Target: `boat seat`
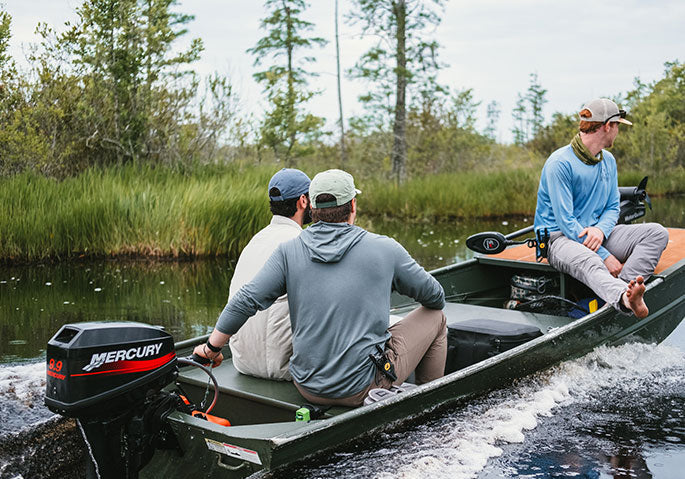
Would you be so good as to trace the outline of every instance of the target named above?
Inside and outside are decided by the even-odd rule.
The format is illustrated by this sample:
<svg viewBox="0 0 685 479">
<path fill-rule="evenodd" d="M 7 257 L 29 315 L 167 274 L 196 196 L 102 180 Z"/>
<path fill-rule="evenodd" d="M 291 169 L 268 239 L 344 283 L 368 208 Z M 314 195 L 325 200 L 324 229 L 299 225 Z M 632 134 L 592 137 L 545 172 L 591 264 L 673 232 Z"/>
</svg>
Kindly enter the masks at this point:
<svg viewBox="0 0 685 479">
<path fill-rule="evenodd" d="M 262 379 L 242 374 L 236 370 L 232 362 L 232 358 L 228 357 L 224 359 L 221 365 L 212 370 L 219 385 L 220 393 L 232 396 L 268 406 L 291 411 L 294 419 L 295 411 L 308 402 L 299 393 L 291 381 L 281 381 Z M 181 371 L 178 379 L 179 383 L 186 383 L 204 388 L 208 379 L 206 374 L 200 368 L 187 368 Z M 327 411 L 326 416 L 333 416 L 351 410 L 346 407 L 334 407 Z"/>
<path fill-rule="evenodd" d="M 509 247 L 499 254 L 493 255 L 485 255 L 477 254 L 478 261 L 485 264 L 492 264 L 513 266 L 546 271 L 556 271 L 544 260 L 538 264 L 535 259 L 535 249 L 524 244 Z M 683 253 L 685 246 L 685 229 L 681 228 L 666 228 L 669 234 L 669 242 L 666 249 L 662 254 L 660 260 L 655 269 L 654 274 L 658 274 L 672 266 L 683 258 Z"/>
<path fill-rule="evenodd" d="M 476 320 L 488 321 L 490 320 L 535 326 L 544 333 L 548 332 L 551 329 L 563 326 L 574 320 L 568 317 L 522 311 L 462 303 L 447 302 L 443 310 L 446 317 L 448 326 L 461 322 Z"/>
</svg>

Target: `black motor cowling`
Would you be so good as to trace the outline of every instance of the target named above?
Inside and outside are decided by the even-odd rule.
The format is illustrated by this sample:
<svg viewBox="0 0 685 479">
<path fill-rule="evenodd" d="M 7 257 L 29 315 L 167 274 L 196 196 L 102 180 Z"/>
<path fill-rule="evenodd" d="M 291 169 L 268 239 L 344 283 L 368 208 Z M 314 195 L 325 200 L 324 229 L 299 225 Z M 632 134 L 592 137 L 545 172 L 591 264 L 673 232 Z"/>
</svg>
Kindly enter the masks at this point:
<svg viewBox="0 0 685 479">
<path fill-rule="evenodd" d="M 170 334 L 158 327 L 138 323 L 116 322 L 71 323 L 63 326 L 49 342 L 47 349 L 47 378 L 45 403 L 51 411 L 70 417 L 87 417 L 101 415 L 105 404 L 109 413 L 133 406 L 151 390 L 159 390 L 174 380 L 177 369 L 173 338 Z"/>
<path fill-rule="evenodd" d="M 646 191 L 648 178 L 646 175 L 641 181 L 637 187 L 619 187 L 620 201 L 620 211 L 618 220 L 618 224 L 628 224 L 635 220 L 645 216 L 646 210 L 645 204 L 652 210 L 651 201 Z"/>
<path fill-rule="evenodd" d="M 45 403 L 50 410 L 59 414 L 77 419 L 90 453 L 87 475 L 103 479 L 138 478 L 138 472 L 150 459 L 156 448 L 177 448 L 178 444 L 165 421 L 166 415 L 177 407 L 177 397 L 161 389 L 174 381 L 178 373 L 173 337 L 161 328 L 133 322 L 93 322 L 64 325 L 49 342 L 47 349 L 47 377 Z"/>
</svg>

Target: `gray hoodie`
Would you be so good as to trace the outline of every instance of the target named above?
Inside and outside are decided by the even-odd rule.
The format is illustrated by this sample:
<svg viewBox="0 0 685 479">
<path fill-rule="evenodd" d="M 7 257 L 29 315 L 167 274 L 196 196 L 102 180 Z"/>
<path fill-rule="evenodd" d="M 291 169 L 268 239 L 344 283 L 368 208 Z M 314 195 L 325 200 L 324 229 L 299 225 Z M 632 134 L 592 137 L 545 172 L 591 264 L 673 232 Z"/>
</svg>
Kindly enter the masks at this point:
<svg viewBox="0 0 685 479">
<path fill-rule="evenodd" d="M 375 351 L 375 344 L 383 347 L 390 336 L 388 330 L 391 289 L 413 298 L 430 309 L 443 309 L 444 293 L 439 283 L 412 259 L 405 249 L 393 239 L 368 232 L 356 226 L 345 223 L 318 222 L 303 231 L 299 237 L 280 245 L 253 280 L 241 288 L 225 307 L 217 323 L 217 330 L 232 335 L 258 310 L 267 309 L 280 295 L 288 294 L 293 335 L 293 355 L 290 361 L 290 371 L 295 381 L 314 395 L 331 398 L 343 398 L 356 394 L 370 384 L 375 374 L 375 367 L 368 356 Z"/>
</svg>

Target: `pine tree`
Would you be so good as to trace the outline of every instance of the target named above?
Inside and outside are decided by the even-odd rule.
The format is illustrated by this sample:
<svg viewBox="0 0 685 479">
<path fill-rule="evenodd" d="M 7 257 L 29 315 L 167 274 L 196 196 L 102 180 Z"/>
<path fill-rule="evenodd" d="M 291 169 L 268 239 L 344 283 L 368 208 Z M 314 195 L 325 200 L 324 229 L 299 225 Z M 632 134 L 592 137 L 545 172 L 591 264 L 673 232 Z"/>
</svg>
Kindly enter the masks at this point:
<svg viewBox="0 0 685 479">
<path fill-rule="evenodd" d="M 308 56 L 296 56 L 300 51 L 324 45 L 328 42 L 322 38 L 305 36 L 313 28 L 313 24 L 300 18 L 308 4 L 303 0 L 266 0 L 264 5 L 270 15 L 261 20 L 261 27 L 268 33 L 258 41 L 256 46 L 247 51 L 255 56 L 255 66 L 262 65 L 268 57 L 275 62 L 283 58 L 285 62 L 273 64 L 266 69 L 254 74 L 254 79 L 263 84 L 271 109 L 266 114 L 261 131 L 261 142 L 272 149 L 278 159 L 283 159 L 287 166 L 291 166 L 295 154 L 301 141 L 321 128 L 325 120 L 304 111 L 304 105 L 317 93 L 307 89 L 309 78 L 317 74 L 304 70 L 303 66 L 313 62 L 315 58 Z"/>
<path fill-rule="evenodd" d="M 497 140 L 497 126 L 501 113 L 501 109 L 499 103 L 494 100 L 487 105 L 486 116 L 487 121 L 487 125 L 484 131 L 484 134 L 493 140 Z"/>
<path fill-rule="evenodd" d="M 529 106 L 530 118 L 529 120 L 530 124 L 529 130 L 530 134 L 529 138 L 533 138 L 537 136 L 543 126 L 544 121 L 543 108 L 547 101 L 545 97 L 547 90 L 540 85 L 537 73 L 530 73 L 530 83 L 527 91 L 526 98 Z"/>
<path fill-rule="evenodd" d="M 398 184 L 405 180 L 406 174 L 407 147 L 406 140 L 406 126 L 408 97 L 408 90 L 417 85 L 426 85 L 437 86 L 434 75 L 441 66 L 437 60 L 438 42 L 423 39 L 425 30 L 440 23 L 439 9 L 443 6 L 443 0 L 355 0 L 356 9 L 348 18 L 351 23 L 360 23 L 365 34 L 380 38 L 375 46 L 365 53 L 351 71 L 352 76 L 368 81 L 374 86 L 369 92 L 359 98 L 371 113 L 366 119 L 384 128 L 392 117 L 393 144 L 391 154 L 392 174 Z"/>
<path fill-rule="evenodd" d="M 526 106 L 525 97 L 518 93 L 518 100 L 512 114 L 513 123 L 512 132 L 514 143 L 518 145 L 524 145 L 528 140 L 527 131 Z"/>
</svg>

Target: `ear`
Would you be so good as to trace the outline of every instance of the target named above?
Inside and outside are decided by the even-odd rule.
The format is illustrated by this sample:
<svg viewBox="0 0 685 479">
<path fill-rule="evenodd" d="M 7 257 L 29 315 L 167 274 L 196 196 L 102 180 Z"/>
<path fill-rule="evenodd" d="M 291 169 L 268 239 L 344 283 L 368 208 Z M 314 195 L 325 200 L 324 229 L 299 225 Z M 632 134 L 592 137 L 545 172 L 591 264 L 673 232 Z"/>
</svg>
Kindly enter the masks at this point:
<svg viewBox="0 0 685 479">
<path fill-rule="evenodd" d="M 303 210 L 307 208 L 308 201 L 306 196 L 304 194 L 300 196 L 297 203 L 297 208 Z"/>
</svg>

